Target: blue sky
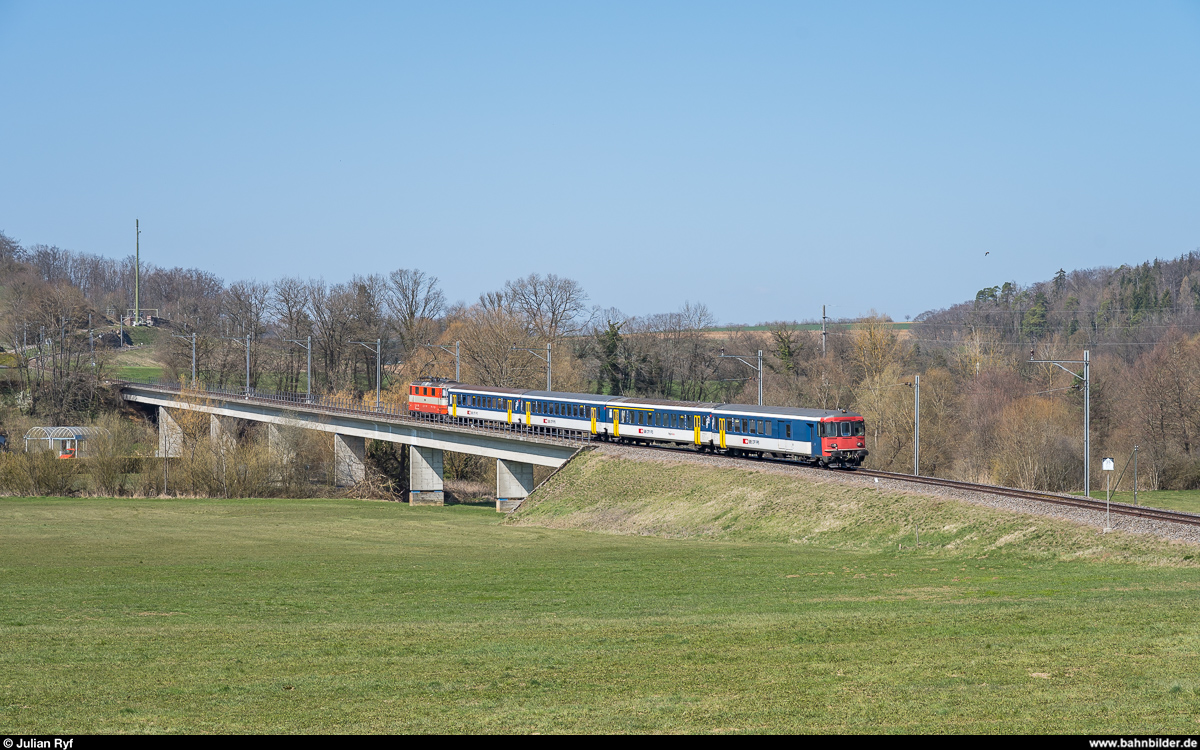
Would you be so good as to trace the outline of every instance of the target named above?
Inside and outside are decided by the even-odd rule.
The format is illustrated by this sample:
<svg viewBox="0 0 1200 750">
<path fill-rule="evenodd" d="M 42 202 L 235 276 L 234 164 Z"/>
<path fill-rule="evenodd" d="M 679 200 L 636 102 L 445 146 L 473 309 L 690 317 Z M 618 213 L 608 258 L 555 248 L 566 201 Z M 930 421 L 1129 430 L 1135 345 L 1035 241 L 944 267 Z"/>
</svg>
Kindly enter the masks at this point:
<svg viewBox="0 0 1200 750">
<path fill-rule="evenodd" d="M 706 302 L 721 321 L 746 322 L 817 317 L 824 302 L 837 317 L 878 310 L 899 318 L 973 297 L 984 285 L 1047 279 L 1054 271 L 1181 255 L 1200 246 L 1200 3 L 804 3 L 798 2 L 241 4 L 0 2 L 0 229 L 19 240 L 120 257 L 132 252 L 134 218 L 141 218 L 143 256 L 159 265 L 200 266 L 229 280 L 294 275 L 342 281 L 353 275 L 415 266 L 440 277 L 450 299 L 468 300 L 532 271 L 580 279 L 594 303 L 638 314 L 676 309 L 686 300 Z"/>
</svg>

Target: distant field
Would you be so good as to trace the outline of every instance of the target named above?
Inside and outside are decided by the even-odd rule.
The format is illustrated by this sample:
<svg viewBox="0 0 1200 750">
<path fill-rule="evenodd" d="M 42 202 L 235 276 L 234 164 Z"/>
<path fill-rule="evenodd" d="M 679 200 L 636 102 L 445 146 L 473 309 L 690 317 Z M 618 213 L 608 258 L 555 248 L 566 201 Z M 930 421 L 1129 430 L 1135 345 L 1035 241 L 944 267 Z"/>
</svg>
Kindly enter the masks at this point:
<svg viewBox="0 0 1200 750">
<path fill-rule="evenodd" d="M 342 500 L 228 500 L 0 499 L 0 671 L 4 692 L 0 720 L 8 733 L 117 732 L 957 732 L 1193 733 L 1200 711 L 1200 627 L 1192 592 L 1200 587 L 1193 549 L 940 501 L 734 472 L 720 488 L 711 471 L 588 459 L 563 470 L 524 516 L 502 524 L 494 511 L 475 507 L 413 508 L 401 504 Z M 545 526 L 604 521 L 607 534 Z M 911 518 L 926 528 L 919 549 L 912 548 Z"/>
<path fill-rule="evenodd" d="M 109 372 L 116 378 L 121 379 L 139 381 L 143 381 L 154 378 L 160 378 L 165 377 L 165 370 L 160 366 L 131 366 L 125 367 L 119 366 L 110 368 Z"/>
</svg>

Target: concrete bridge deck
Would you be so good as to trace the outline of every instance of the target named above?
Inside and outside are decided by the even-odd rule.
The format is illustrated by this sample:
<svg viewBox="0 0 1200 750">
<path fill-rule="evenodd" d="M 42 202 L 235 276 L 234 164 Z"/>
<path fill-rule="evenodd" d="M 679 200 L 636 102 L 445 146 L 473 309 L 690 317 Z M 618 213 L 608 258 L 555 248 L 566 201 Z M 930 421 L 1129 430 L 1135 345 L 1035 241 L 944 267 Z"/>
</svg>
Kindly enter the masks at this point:
<svg viewBox="0 0 1200 750">
<path fill-rule="evenodd" d="M 437 504 L 443 503 L 442 451 L 452 451 L 497 459 L 497 508 L 502 511 L 516 506 L 533 488 L 533 465 L 559 468 L 593 438 L 588 432 L 557 430 L 458 418 L 417 417 L 391 406 L 378 410 L 363 408 L 360 404 L 329 398 L 306 401 L 302 394 L 240 393 L 218 388 L 186 389 L 176 384 L 117 382 L 123 400 L 158 408 L 159 456 L 180 456 L 182 434 L 170 411 L 185 410 L 210 414 L 213 439 L 219 439 L 228 429 L 228 419 L 243 419 L 278 426 L 294 426 L 331 433 L 334 443 L 336 484 L 350 486 L 364 477 L 365 438 L 410 445 L 410 503 Z"/>
</svg>

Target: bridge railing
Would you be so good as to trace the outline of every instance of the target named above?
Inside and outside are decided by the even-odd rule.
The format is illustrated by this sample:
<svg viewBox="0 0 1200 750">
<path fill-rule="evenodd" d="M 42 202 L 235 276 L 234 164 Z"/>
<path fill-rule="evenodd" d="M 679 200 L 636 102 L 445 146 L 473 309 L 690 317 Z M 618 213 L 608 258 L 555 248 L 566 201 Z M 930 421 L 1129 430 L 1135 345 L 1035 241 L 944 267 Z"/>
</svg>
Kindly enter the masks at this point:
<svg viewBox="0 0 1200 750">
<path fill-rule="evenodd" d="M 187 396 L 203 397 L 212 396 L 251 402 L 293 406 L 309 410 L 386 418 L 397 421 L 437 424 L 490 433 L 502 433 L 527 436 L 540 440 L 586 445 L 592 442 L 593 435 L 587 430 L 578 430 L 451 416 L 409 411 L 406 406 L 390 404 L 373 405 L 358 399 L 332 395 L 314 395 L 310 398 L 304 393 L 251 388 L 226 386 L 203 383 L 184 385 L 177 381 L 155 378 L 149 378 L 142 380 L 121 380 L 119 384 L 142 385 Z"/>
</svg>

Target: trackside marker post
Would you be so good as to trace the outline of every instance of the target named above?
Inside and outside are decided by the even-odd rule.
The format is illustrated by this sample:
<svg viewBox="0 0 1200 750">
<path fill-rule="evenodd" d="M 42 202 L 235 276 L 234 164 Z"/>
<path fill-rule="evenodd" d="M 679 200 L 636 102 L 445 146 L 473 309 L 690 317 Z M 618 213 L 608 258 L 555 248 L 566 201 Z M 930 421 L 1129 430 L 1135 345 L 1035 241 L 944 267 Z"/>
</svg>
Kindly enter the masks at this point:
<svg viewBox="0 0 1200 750">
<path fill-rule="evenodd" d="M 1115 463 L 1113 458 L 1104 458 L 1102 461 L 1102 468 L 1106 475 L 1106 525 L 1104 529 L 1105 533 L 1111 532 L 1111 473 L 1114 469 Z"/>
</svg>

